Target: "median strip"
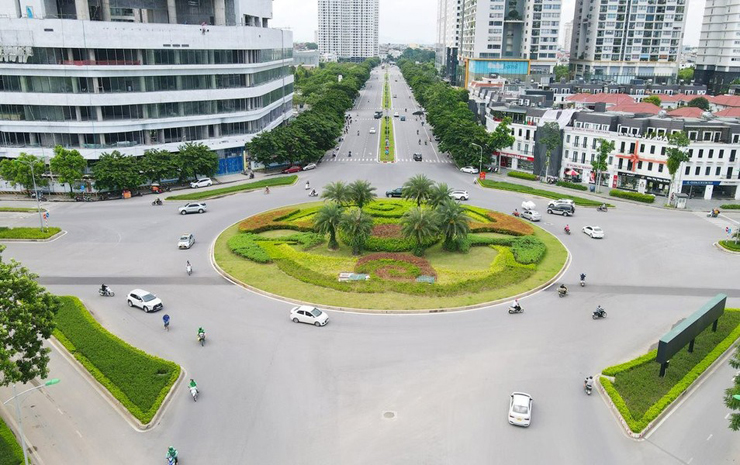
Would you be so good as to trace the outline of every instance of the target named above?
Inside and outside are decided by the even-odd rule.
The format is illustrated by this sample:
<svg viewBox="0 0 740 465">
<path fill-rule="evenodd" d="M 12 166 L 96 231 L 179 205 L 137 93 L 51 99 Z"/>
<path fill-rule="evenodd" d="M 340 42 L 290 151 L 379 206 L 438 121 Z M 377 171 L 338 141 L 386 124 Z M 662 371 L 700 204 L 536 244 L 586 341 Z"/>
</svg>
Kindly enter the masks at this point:
<svg viewBox="0 0 740 465">
<path fill-rule="evenodd" d="M 194 192 L 186 194 L 176 195 L 167 197 L 165 200 L 200 200 L 214 198 L 244 191 L 249 191 L 269 187 L 287 185 L 295 183 L 297 179 L 296 175 L 283 176 L 265 179 L 258 181 L 221 188 Z"/>
<path fill-rule="evenodd" d="M 571 199 L 577 206 L 591 207 L 601 206 L 604 202 L 584 198 L 552 191 L 533 188 L 532 187 L 518 184 L 485 179 L 478 181 L 481 186 L 488 188 L 525 193 L 551 199 Z M 614 206 L 610 204 L 606 205 L 610 207 Z"/>
</svg>

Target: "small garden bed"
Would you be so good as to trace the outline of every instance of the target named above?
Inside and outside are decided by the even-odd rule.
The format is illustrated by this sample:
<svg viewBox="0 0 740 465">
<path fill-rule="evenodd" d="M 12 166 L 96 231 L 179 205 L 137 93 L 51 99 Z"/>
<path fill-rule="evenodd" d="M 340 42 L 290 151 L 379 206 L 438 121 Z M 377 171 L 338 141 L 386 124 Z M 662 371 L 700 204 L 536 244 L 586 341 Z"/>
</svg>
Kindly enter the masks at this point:
<svg viewBox="0 0 740 465">
<path fill-rule="evenodd" d="M 290 175 L 263 179 L 258 181 L 235 185 L 218 189 L 204 190 L 196 190 L 192 193 L 170 196 L 164 200 L 200 200 L 218 197 L 244 191 L 248 191 L 270 187 L 294 184 L 297 179 L 297 175 Z"/>
<path fill-rule="evenodd" d="M 19 465 L 23 464 L 23 451 L 14 434 L 4 422 L 0 418 L 0 465 Z"/>
<path fill-rule="evenodd" d="M 723 204 L 718 208 L 725 210 L 740 210 L 740 204 Z"/>
<path fill-rule="evenodd" d="M 604 202 L 584 198 L 547 190 L 539 189 L 528 186 L 512 183 L 487 180 L 478 180 L 481 186 L 488 188 L 525 193 L 551 199 L 572 199 L 577 206 L 594 207 L 599 206 Z M 614 207 L 610 204 L 606 204 L 610 207 Z"/>
<path fill-rule="evenodd" d="M 637 192 L 624 191 L 615 189 L 612 189 L 609 193 L 610 196 L 615 197 L 636 201 L 644 203 L 653 203 L 655 199 L 655 195 L 637 193 Z"/>
<path fill-rule="evenodd" d="M 733 240 L 725 240 L 719 241 L 720 246 L 726 249 L 727 250 L 735 252 L 740 252 L 740 242 L 736 242 L 733 238 Z"/>
<path fill-rule="evenodd" d="M 0 240 L 4 239 L 39 240 L 48 239 L 61 232 L 61 229 L 57 227 L 49 227 L 42 231 L 40 228 L 22 227 L 11 228 L 7 227 L 0 227 Z"/>
<path fill-rule="evenodd" d="M 65 347 L 91 374 L 104 387 L 135 417 L 143 424 L 148 424 L 152 420 L 180 373 L 180 367 L 174 363 L 148 354 L 130 345 L 109 332 L 94 319 L 79 299 L 65 296 L 60 298 L 61 304 L 55 319 L 56 327 L 53 334 Z"/>
<path fill-rule="evenodd" d="M 38 210 L 37 208 L 17 207 L 0 207 L 0 213 L 5 212 L 37 212 Z M 46 210 L 42 208 L 41 211 L 46 211 Z"/>
</svg>

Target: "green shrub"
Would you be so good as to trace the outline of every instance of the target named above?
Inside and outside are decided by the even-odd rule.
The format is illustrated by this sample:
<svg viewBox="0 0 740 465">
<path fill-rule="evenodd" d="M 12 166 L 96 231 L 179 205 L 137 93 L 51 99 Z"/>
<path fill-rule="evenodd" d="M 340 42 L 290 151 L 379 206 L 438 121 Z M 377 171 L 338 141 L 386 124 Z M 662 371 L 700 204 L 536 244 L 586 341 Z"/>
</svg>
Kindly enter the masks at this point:
<svg viewBox="0 0 740 465">
<path fill-rule="evenodd" d="M 573 200 L 576 205 L 581 206 L 593 207 L 601 205 L 603 202 L 570 195 L 565 195 L 561 193 L 547 190 L 534 188 L 530 186 L 523 185 L 512 183 L 487 180 L 480 180 L 479 184 L 484 187 L 516 192 L 520 192 L 547 198 L 552 199 L 568 199 Z M 611 207 L 614 205 L 606 204 Z"/>
<path fill-rule="evenodd" d="M 192 193 L 169 196 L 164 200 L 202 200 L 221 196 L 238 192 L 258 189 L 275 186 L 288 185 L 293 184 L 297 179 L 297 175 L 273 177 L 252 182 L 216 189 L 202 191 L 200 190 Z"/>
<path fill-rule="evenodd" d="M 468 234 L 467 238 L 471 246 L 480 246 L 497 245 L 510 247 L 516 239 L 513 237 L 509 238 L 489 237 L 484 236 L 475 234 Z"/>
<path fill-rule="evenodd" d="M 13 433 L 5 423 L 0 418 L 0 465 L 19 465 L 23 464 L 23 453 L 22 449 Z"/>
<path fill-rule="evenodd" d="M 0 227 L 0 239 L 23 239 L 34 240 L 47 239 L 62 231 L 61 229 L 56 227 L 50 227 L 42 231 L 38 228 L 24 227 L 17 227 L 13 228 L 5 227 Z"/>
<path fill-rule="evenodd" d="M 174 363 L 148 354 L 130 345 L 104 329 L 90 314 L 78 298 L 65 296 L 60 298 L 61 305 L 55 319 L 56 325 L 54 335 L 65 347 L 91 374 L 102 385 L 135 417 L 144 424 L 148 424 L 153 418 L 170 389 L 180 374 L 180 367 Z"/>
<path fill-rule="evenodd" d="M 523 236 L 514 240 L 511 249 L 515 259 L 518 263 L 525 264 L 532 264 L 539 263 L 544 256 L 547 249 L 544 243 L 536 237 L 532 236 Z"/>
<path fill-rule="evenodd" d="M 0 212 L 38 212 L 37 208 L 15 207 L 0 207 Z M 46 210 L 42 208 L 41 211 L 46 211 Z"/>
<path fill-rule="evenodd" d="M 728 210 L 729 209 L 740 209 L 740 204 L 724 204 L 719 206 L 720 209 Z"/>
<path fill-rule="evenodd" d="M 607 376 L 614 376 L 618 373 L 627 371 L 635 367 L 640 366 L 646 363 L 649 363 L 654 361 L 657 354 L 657 349 L 651 351 L 646 354 L 627 362 L 609 367 L 603 370 L 602 373 Z"/>
<path fill-rule="evenodd" d="M 731 251 L 736 252 L 740 252 L 740 242 L 735 242 L 734 238 L 733 240 L 725 240 L 719 241 L 719 244 L 724 248 Z"/>
<path fill-rule="evenodd" d="M 240 256 L 258 263 L 271 263 L 272 261 L 269 254 L 255 241 L 255 235 L 248 233 L 241 233 L 232 237 L 228 240 L 227 245 L 232 252 Z"/>
<path fill-rule="evenodd" d="M 635 192 L 625 191 L 614 189 L 612 189 L 609 194 L 610 196 L 632 200 L 644 203 L 653 203 L 655 199 L 655 195 L 646 194 L 642 194 Z"/>
<path fill-rule="evenodd" d="M 517 171 L 509 171 L 506 176 L 522 179 L 528 180 L 535 181 L 537 180 L 537 176 L 533 174 L 525 172 Z"/>
<path fill-rule="evenodd" d="M 587 186 L 584 185 L 580 183 L 576 183 L 565 181 L 558 181 L 557 180 L 556 185 L 562 187 L 577 190 L 586 191 L 588 190 Z"/>
</svg>

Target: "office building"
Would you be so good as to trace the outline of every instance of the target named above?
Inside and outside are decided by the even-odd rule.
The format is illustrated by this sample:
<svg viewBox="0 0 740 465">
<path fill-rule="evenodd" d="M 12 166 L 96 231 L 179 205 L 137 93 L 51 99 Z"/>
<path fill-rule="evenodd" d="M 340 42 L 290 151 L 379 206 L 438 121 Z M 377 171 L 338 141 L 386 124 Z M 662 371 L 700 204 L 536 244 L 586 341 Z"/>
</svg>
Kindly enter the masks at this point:
<svg viewBox="0 0 740 465">
<path fill-rule="evenodd" d="M 570 56 L 571 69 L 578 78 L 606 80 L 628 84 L 632 78 L 652 79 L 656 82 L 673 81 L 677 72 L 679 55 L 686 19 L 686 0 L 576 0 Z"/>
<path fill-rule="evenodd" d="M 563 49 L 570 52 L 571 47 L 573 27 L 573 23 L 574 22 L 570 21 L 564 24 L 564 36 Z"/>
<path fill-rule="evenodd" d="M 13 158 L 24 152 L 49 159 L 56 145 L 78 150 L 86 159 L 97 159 L 101 153 L 115 151 L 139 157 L 149 148 L 176 152 L 183 142 L 203 142 L 220 156 L 219 174 L 244 170 L 244 144 L 258 133 L 275 127 L 292 115 L 292 33 L 267 27 L 273 13 L 271 0 L 216 0 L 212 2 L 195 2 L 191 0 L 122 0 L 114 3 L 106 0 L 66 0 L 62 1 L 22 0 L 0 5 L 0 157 Z"/>
<path fill-rule="evenodd" d="M 711 93 L 718 94 L 727 92 L 733 80 L 740 78 L 740 0 L 706 0 L 699 45 L 696 58 L 695 80 L 707 85 Z"/>
<path fill-rule="evenodd" d="M 319 0 L 318 7 L 318 42 L 320 54 L 336 54 L 339 61 L 346 61 L 361 62 L 368 58 L 379 56 L 378 26 L 379 22 L 379 0 Z"/>
<path fill-rule="evenodd" d="M 460 37 L 462 26 L 462 0 L 438 0 L 437 17 L 437 38 L 435 54 L 436 65 L 437 69 L 441 71 L 442 78 L 448 81 L 453 85 L 456 85 L 457 79 L 458 52 L 460 43 Z"/>
</svg>

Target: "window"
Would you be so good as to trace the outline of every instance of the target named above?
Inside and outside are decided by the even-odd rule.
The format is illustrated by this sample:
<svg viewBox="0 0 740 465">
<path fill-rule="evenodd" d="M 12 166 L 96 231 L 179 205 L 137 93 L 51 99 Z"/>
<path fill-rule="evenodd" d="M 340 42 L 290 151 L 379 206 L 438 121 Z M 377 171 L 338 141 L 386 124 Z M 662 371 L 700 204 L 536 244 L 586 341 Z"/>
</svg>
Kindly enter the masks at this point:
<svg viewBox="0 0 740 465">
<path fill-rule="evenodd" d="M 698 158 L 703 158 L 703 149 L 699 149 L 698 154 Z"/>
<path fill-rule="evenodd" d="M 650 147 L 650 154 L 654 154 L 655 152 L 655 146 L 653 145 L 651 146 Z"/>
<path fill-rule="evenodd" d="M 661 174 L 663 171 L 664 166 L 663 164 L 659 164 L 658 166 L 658 170 Z"/>
<path fill-rule="evenodd" d="M 733 150 L 730 151 L 730 157 L 729 161 L 731 162 L 735 161 L 737 151 L 733 149 Z"/>
<path fill-rule="evenodd" d="M 685 169 L 685 175 L 689 175 L 690 173 L 690 166 L 686 166 Z"/>
<path fill-rule="evenodd" d="M 719 167 L 716 167 L 715 176 L 720 176 L 721 174 L 721 167 L 717 166 Z"/>
<path fill-rule="evenodd" d="M 652 162 L 648 162 L 648 168 L 647 166 L 648 171 L 652 171 L 653 165 L 653 163 Z"/>
<path fill-rule="evenodd" d="M 564 159 L 567 160 L 569 155 L 569 150 L 565 150 L 564 153 Z"/>
<path fill-rule="evenodd" d="M 718 158 L 721 159 L 723 158 L 724 153 L 724 149 L 720 149 L 718 153 Z"/>
<path fill-rule="evenodd" d="M 698 165 L 695 169 L 695 176 L 701 175 L 700 174 L 700 168 Z"/>
<path fill-rule="evenodd" d="M 688 138 L 693 141 L 696 141 L 697 139 L 697 131 L 689 131 L 688 134 Z"/>
<path fill-rule="evenodd" d="M 708 158 L 713 158 L 714 149 L 709 149 L 708 154 Z"/>
<path fill-rule="evenodd" d="M 642 169 L 642 166 L 643 162 L 642 161 L 638 161 L 638 169 Z"/>
<path fill-rule="evenodd" d="M 644 153 L 645 149 L 645 144 L 641 144 L 640 147 L 640 153 Z"/>
<path fill-rule="evenodd" d="M 570 143 L 570 142 L 571 137 L 569 133 L 566 137 L 566 143 Z"/>
<path fill-rule="evenodd" d="M 688 152 L 688 157 L 691 159 L 693 156 L 693 149 L 689 149 Z"/>
</svg>

